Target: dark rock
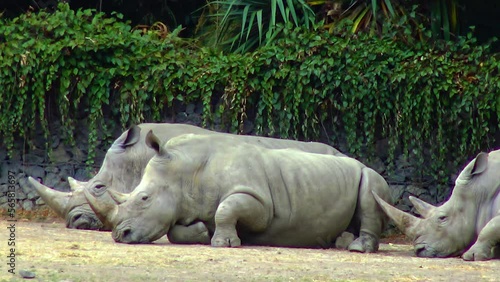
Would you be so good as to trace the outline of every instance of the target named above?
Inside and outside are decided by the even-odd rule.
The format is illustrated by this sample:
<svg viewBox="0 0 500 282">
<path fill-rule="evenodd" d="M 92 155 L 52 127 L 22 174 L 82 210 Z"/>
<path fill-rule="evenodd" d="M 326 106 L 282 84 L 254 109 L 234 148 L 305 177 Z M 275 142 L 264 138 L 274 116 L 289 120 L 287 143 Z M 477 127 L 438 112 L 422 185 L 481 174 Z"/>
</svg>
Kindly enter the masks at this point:
<svg viewBox="0 0 500 282">
<path fill-rule="evenodd" d="M 36 199 L 35 204 L 37 206 L 45 205 L 45 203 L 41 197 L 40 197 Z"/>
<path fill-rule="evenodd" d="M 26 178 L 28 176 L 23 172 L 19 172 L 21 173 L 17 173 L 16 177 L 15 175 L 15 180 L 17 181 L 22 178 Z"/>
<path fill-rule="evenodd" d="M 185 123 L 191 124 L 197 126 L 201 125 L 202 121 L 201 116 L 200 116 L 196 114 L 191 114 L 193 115 L 190 115 L 186 118 Z"/>
<path fill-rule="evenodd" d="M 75 174 L 74 177 L 76 179 L 82 181 L 87 181 L 92 178 L 92 176 L 90 172 L 85 169 L 81 168 L 79 169 L 77 169 Z"/>
<path fill-rule="evenodd" d="M 245 119 L 243 123 L 242 134 L 247 135 L 251 133 L 254 129 L 254 124 L 250 121 L 246 120 Z"/>
<path fill-rule="evenodd" d="M 396 205 L 397 208 L 405 212 L 410 212 L 411 210 L 410 205 L 403 203 L 401 204 Z"/>
<path fill-rule="evenodd" d="M 2 195 L 8 191 L 8 188 L 9 184 L 1 184 L 0 187 L 0 195 Z"/>
<path fill-rule="evenodd" d="M 376 149 L 376 155 L 382 159 L 382 160 L 386 160 L 388 158 L 389 154 L 389 140 L 390 139 L 386 138 L 384 139 L 383 139 L 376 141 L 375 147 Z"/>
<path fill-rule="evenodd" d="M 395 162 L 396 166 L 395 173 L 406 179 L 412 179 L 412 178 L 415 173 L 415 168 L 411 163 L 404 155 L 400 155 Z"/>
<path fill-rule="evenodd" d="M 21 151 L 16 149 L 13 149 L 12 153 L 11 151 L 11 156 L 7 155 L 6 159 L 12 161 L 21 161 Z"/>
<path fill-rule="evenodd" d="M 44 136 L 43 132 L 41 132 L 37 134 L 36 135 L 32 142 L 35 147 L 41 149 L 46 149 L 46 141 L 47 141 Z"/>
<path fill-rule="evenodd" d="M 30 153 L 26 154 L 25 154 L 21 157 L 23 158 L 23 162 L 31 164 L 40 164 L 44 162 L 44 158 L 34 154 Z"/>
<path fill-rule="evenodd" d="M 21 162 L 7 162 L 8 165 L 7 170 L 15 174 L 20 173 L 18 172 L 23 172 L 23 171 L 22 167 Z"/>
<path fill-rule="evenodd" d="M 196 105 L 195 112 L 197 114 L 201 115 L 203 112 L 203 103 L 202 101 L 198 101 Z"/>
<path fill-rule="evenodd" d="M 77 142 L 76 147 L 78 147 L 83 154 L 86 155 L 88 152 L 88 141 L 86 139 L 82 138 L 79 138 Z"/>
<path fill-rule="evenodd" d="M 56 135 L 52 135 L 50 139 L 51 141 L 50 145 L 52 149 L 56 149 L 60 144 L 61 139 L 60 136 Z"/>
<path fill-rule="evenodd" d="M 19 273 L 22 278 L 28 279 L 32 279 L 36 277 L 35 273 L 30 271 L 24 270 L 20 270 Z"/>
<path fill-rule="evenodd" d="M 78 146 L 71 148 L 70 153 L 72 156 L 72 160 L 76 161 L 77 163 L 81 163 L 85 161 L 86 157 L 86 156 Z"/>
<path fill-rule="evenodd" d="M 414 196 L 419 197 L 422 195 L 427 194 L 427 190 L 415 185 L 409 185 L 406 189 L 407 192 Z"/>
<path fill-rule="evenodd" d="M 3 184 L 8 183 L 8 174 L 9 168 L 8 170 L 8 166 L 5 162 L 3 165 L 0 163 L 0 184 Z"/>
<path fill-rule="evenodd" d="M 94 160 L 94 162 L 95 164 L 100 166 L 103 162 L 104 159 L 107 152 L 107 149 L 102 149 L 104 150 L 96 150 L 96 154 Z"/>
<path fill-rule="evenodd" d="M 187 120 L 187 114 L 185 112 L 181 112 L 176 115 L 176 123 L 185 123 Z"/>
<path fill-rule="evenodd" d="M 24 200 L 22 203 L 22 209 L 29 211 L 33 210 L 34 206 L 35 207 L 34 203 L 30 200 Z"/>
<path fill-rule="evenodd" d="M 49 172 L 52 173 L 59 173 L 60 171 L 59 167 L 55 166 L 49 166 L 45 168 L 45 170 L 48 174 Z"/>
<path fill-rule="evenodd" d="M 395 170 L 397 171 L 391 173 L 386 177 L 386 181 L 390 184 L 401 184 L 405 182 L 406 176 L 399 171 Z"/>
<path fill-rule="evenodd" d="M 371 168 L 381 175 L 386 171 L 386 167 L 383 162 L 379 157 L 376 157 L 372 159 L 365 162 L 367 166 Z"/>
<path fill-rule="evenodd" d="M 45 179 L 44 180 L 44 184 L 47 186 L 60 191 L 69 191 L 69 189 L 62 188 L 67 184 L 58 174 L 50 173 L 48 173 Z"/>
<path fill-rule="evenodd" d="M 40 198 L 40 196 L 36 191 L 32 191 L 28 193 L 26 197 L 26 198 L 30 200 L 34 200 Z"/>
<path fill-rule="evenodd" d="M 6 188 L 4 193 L 3 191 L 0 195 L 0 205 L 1 205 L 8 202 L 8 198 L 5 194 L 7 190 L 7 188 Z M 5 189 L 2 187 L 5 185 L 0 185 L 0 189 L 3 189 L 1 190 Z"/>
<path fill-rule="evenodd" d="M 187 105 L 186 108 L 186 113 L 189 115 L 193 114 L 195 110 L 195 104 L 191 103 Z"/>
<path fill-rule="evenodd" d="M 66 165 L 59 166 L 60 171 L 59 174 L 61 178 L 66 179 L 67 179 L 68 176 L 71 176 L 75 174 L 75 169 L 73 165 L 68 164 Z"/>
<path fill-rule="evenodd" d="M 400 200 L 405 190 L 405 186 L 403 185 L 390 185 L 389 188 L 390 193 L 393 200 L 396 203 Z"/>
<path fill-rule="evenodd" d="M 0 161 L 1 161 L 5 160 L 7 156 L 7 152 L 6 149 L 2 148 L 0 148 Z"/>
<path fill-rule="evenodd" d="M 45 172 L 44 168 L 34 165 L 36 166 L 24 166 L 23 169 L 24 173 L 28 176 L 30 176 L 36 179 L 37 178 L 45 178 Z"/>
<path fill-rule="evenodd" d="M 27 199 L 27 194 L 22 191 L 22 189 L 18 188 L 20 189 L 16 189 L 15 194 L 15 198 L 19 200 L 22 200 Z"/>
<path fill-rule="evenodd" d="M 50 161 L 53 163 L 66 163 L 71 159 L 69 155 L 66 151 L 63 145 L 60 145 L 50 153 Z"/>
<path fill-rule="evenodd" d="M 22 178 L 18 178 L 18 182 L 21 190 L 26 194 L 30 193 L 30 192 L 34 191 L 34 189 L 32 185 L 29 182 L 26 176 Z"/>
</svg>

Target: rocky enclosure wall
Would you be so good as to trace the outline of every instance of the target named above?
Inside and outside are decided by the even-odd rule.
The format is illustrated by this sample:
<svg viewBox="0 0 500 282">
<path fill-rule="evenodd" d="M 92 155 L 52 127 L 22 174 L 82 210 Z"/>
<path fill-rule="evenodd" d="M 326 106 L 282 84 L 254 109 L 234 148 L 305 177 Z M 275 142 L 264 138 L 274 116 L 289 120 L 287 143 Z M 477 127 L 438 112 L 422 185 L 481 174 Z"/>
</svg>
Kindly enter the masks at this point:
<svg viewBox="0 0 500 282">
<path fill-rule="evenodd" d="M 95 164 L 89 171 L 85 163 L 87 156 L 87 143 L 88 133 L 83 125 L 77 129 L 76 139 L 77 147 L 70 147 L 64 143 L 60 136 L 55 134 L 50 137 L 49 145 L 52 150 L 50 157 L 45 149 L 43 134 L 39 132 L 34 144 L 18 144 L 12 158 L 8 158 L 6 148 L 0 148 L 0 194 L 5 195 L 9 190 L 9 186 L 15 185 L 16 209 L 35 210 L 46 205 L 27 180 L 28 175 L 39 179 L 46 185 L 61 191 L 71 191 L 66 177 L 71 176 L 78 180 L 88 180 L 93 174 L 97 173 L 111 141 L 115 139 L 121 134 L 122 130 L 117 128 L 108 142 L 100 141 L 97 147 Z M 389 176 L 385 173 L 387 165 L 384 161 L 387 157 L 387 145 L 385 140 L 379 140 L 377 144 L 377 156 L 370 160 L 361 160 L 384 176 L 390 185 L 393 198 L 400 209 L 407 211 L 412 211 L 411 205 L 408 199 L 408 195 L 414 195 L 428 202 L 435 204 L 443 201 L 449 196 L 440 194 L 436 186 L 424 183 L 416 184 L 414 180 L 414 170 L 410 162 L 406 161 L 402 154 L 395 161 L 396 173 Z M 183 108 L 173 118 L 165 118 L 164 122 L 187 123 L 197 125 L 201 125 L 201 105 L 189 104 Z M 8 209 L 7 197 L 3 196 L 0 200 L 0 209 Z M 253 134 L 253 126 L 250 121 L 244 130 L 248 134 Z M 341 144 L 331 144 L 346 154 L 345 146 Z M 58 128 L 58 124 L 54 123 L 51 127 Z M 12 179 L 9 185 L 9 175 Z"/>
</svg>

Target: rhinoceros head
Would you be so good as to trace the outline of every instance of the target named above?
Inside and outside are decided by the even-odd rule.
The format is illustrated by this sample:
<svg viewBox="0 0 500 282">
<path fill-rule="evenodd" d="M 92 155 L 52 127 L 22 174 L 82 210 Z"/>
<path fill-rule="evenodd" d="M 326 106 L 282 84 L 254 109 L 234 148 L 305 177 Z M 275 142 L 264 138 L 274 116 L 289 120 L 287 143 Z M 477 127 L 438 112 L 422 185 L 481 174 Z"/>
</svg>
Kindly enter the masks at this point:
<svg viewBox="0 0 500 282">
<path fill-rule="evenodd" d="M 489 164 L 489 155 L 481 152 L 475 159 L 468 164 L 458 177 L 450 199 L 440 206 L 436 207 L 410 196 L 410 200 L 422 218 L 417 217 L 399 210 L 386 203 L 379 197 L 375 195 L 377 201 L 386 213 L 396 224 L 398 228 L 413 240 L 414 250 L 417 256 L 424 257 L 443 257 L 456 256 L 461 254 L 470 247 L 477 236 L 478 232 L 486 222 L 482 222 L 481 207 L 489 199 L 493 198 L 500 184 L 500 179 L 498 161 Z"/>
<path fill-rule="evenodd" d="M 126 194 L 117 192 L 112 189 L 108 189 L 107 193 L 112 197 L 108 198 L 102 198 L 96 197 L 90 193 L 85 192 L 88 201 L 92 208 L 99 217 L 113 226 L 112 236 L 116 242 L 127 243 L 146 243 L 154 241 L 160 238 L 167 233 L 171 226 L 175 224 L 181 195 L 176 174 L 177 170 L 172 168 L 173 155 L 169 153 L 161 147 L 159 139 L 150 131 L 146 137 L 146 144 L 155 150 L 156 154 L 149 162 L 146 167 L 142 178 L 138 186 L 130 193 Z M 173 174 L 173 178 L 168 176 Z"/>
<path fill-rule="evenodd" d="M 66 221 L 67 226 L 72 226 L 72 228 L 87 229 L 99 229 L 102 225 L 100 221 L 94 216 L 85 216 L 89 213 L 94 214 L 87 203 L 83 193 L 83 188 L 79 184 L 73 183 L 74 185 L 71 192 L 63 192 L 52 189 L 40 183 L 36 180 L 30 177 L 28 179 L 31 184 L 39 194 L 47 205 L 48 205 L 59 215 L 66 218 L 67 222 Z M 70 182 L 74 181 L 71 177 Z"/>
<path fill-rule="evenodd" d="M 61 216 L 66 219 L 66 224 L 67 228 L 102 230 L 111 230 L 109 223 L 103 222 L 97 217 L 89 205 L 84 194 L 85 190 L 96 196 L 109 197 L 105 192 L 107 188 L 111 187 L 120 191 L 128 191 L 137 185 L 142 173 L 142 169 L 149 158 L 144 148 L 133 148 L 141 146 L 134 146 L 140 139 L 140 127 L 133 126 L 119 137 L 113 144 L 105 156 L 103 164 L 99 171 L 93 178 L 86 182 L 77 181 L 69 176 L 68 180 L 71 188 L 71 192 L 60 192 L 43 185 L 32 179 L 30 181 L 45 202 Z M 141 154 L 141 158 L 136 156 Z"/>
</svg>

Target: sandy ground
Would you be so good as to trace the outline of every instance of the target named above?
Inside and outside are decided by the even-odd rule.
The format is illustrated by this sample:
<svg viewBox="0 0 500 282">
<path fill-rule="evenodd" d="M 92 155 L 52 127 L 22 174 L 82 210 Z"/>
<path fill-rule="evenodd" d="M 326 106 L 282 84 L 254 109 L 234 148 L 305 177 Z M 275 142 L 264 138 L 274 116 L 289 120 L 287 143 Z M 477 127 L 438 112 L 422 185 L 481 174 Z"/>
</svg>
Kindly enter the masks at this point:
<svg viewBox="0 0 500 282">
<path fill-rule="evenodd" d="M 466 262 L 459 258 L 439 259 L 428 259 L 415 257 L 409 244 L 393 239 L 385 239 L 377 254 L 362 254 L 334 249 L 305 249 L 262 247 L 219 248 L 197 245 L 172 245 L 165 239 L 146 245 L 134 245 L 118 244 L 113 241 L 109 232 L 86 231 L 66 229 L 61 220 L 46 220 L 42 221 L 22 219 L 16 222 L 15 237 L 16 275 L 8 274 L 7 257 L 10 251 L 7 242 L 9 235 L 9 222 L 0 219 L 2 262 L 0 281 L 17 281 L 24 280 L 19 274 L 19 270 L 28 270 L 35 274 L 34 281 L 329 281 L 333 280 L 366 281 L 500 281 L 500 260 L 481 262 Z"/>
</svg>

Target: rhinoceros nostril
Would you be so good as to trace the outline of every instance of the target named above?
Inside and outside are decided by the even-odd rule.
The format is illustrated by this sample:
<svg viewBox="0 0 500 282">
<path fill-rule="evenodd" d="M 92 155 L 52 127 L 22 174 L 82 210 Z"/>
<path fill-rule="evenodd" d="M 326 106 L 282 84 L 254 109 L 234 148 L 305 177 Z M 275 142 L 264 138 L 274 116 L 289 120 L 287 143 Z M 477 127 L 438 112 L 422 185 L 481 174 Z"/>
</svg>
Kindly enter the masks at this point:
<svg viewBox="0 0 500 282">
<path fill-rule="evenodd" d="M 129 237 L 131 233 L 131 230 L 129 229 L 125 229 L 122 233 L 122 237 L 125 238 Z"/>
<path fill-rule="evenodd" d="M 133 242 L 132 237 L 132 230 L 130 228 L 126 228 L 125 230 L 124 228 L 118 237 L 120 242 L 125 243 L 129 243 Z"/>
<path fill-rule="evenodd" d="M 416 256 L 421 257 L 425 256 L 424 254 L 426 249 L 425 246 L 416 246 L 415 248 L 415 252 Z"/>
<path fill-rule="evenodd" d="M 74 216 L 73 215 L 72 222 L 73 223 L 74 223 L 80 219 L 82 215 L 83 214 L 78 214 Z"/>
</svg>

